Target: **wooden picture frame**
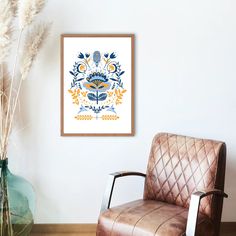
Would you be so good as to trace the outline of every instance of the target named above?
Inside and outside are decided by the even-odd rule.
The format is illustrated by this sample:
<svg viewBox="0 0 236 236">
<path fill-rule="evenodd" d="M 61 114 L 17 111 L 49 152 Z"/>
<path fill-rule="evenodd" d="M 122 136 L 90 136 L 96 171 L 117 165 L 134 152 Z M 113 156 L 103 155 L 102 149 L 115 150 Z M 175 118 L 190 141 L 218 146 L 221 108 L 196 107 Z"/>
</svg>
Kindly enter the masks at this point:
<svg viewBox="0 0 236 236">
<path fill-rule="evenodd" d="M 62 34 L 61 37 L 61 136 L 134 136 L 134 34 Z"/>
</svg>

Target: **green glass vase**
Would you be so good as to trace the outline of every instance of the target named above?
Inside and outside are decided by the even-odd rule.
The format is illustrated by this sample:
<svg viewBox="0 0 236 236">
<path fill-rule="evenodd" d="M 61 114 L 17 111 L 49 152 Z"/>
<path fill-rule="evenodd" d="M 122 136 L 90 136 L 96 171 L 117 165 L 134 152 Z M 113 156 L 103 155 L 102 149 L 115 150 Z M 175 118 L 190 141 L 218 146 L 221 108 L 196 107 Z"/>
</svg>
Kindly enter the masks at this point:
<svg viewBox="0 0 236 236">
<path fill-rule="evenodd" d="M 7 159 L 5 160 L 0 160 L 1 177 L 0 178 L 0 236 L 25 236 L 29 235 L 33 225 L 33 217 L 35 206 L 35 194 L 32 187 L 30 183 L 23 178 L 12 174 L 8 168 L 8 163 Z"/>
</svg>

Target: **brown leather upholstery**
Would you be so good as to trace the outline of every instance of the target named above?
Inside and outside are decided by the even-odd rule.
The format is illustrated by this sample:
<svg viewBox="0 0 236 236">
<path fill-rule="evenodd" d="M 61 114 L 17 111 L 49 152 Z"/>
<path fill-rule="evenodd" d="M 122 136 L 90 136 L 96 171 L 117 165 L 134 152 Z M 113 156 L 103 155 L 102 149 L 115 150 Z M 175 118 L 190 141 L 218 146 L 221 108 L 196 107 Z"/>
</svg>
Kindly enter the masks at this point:
<svg viewBox="0 0 236 236">
<path fill-rule="evenodd" d="M 219 154 L 222 147 L 223 149 L 223 143 L 216 141 L 200 139 L 172 134 L 159 134 L 154 138 L 149 159 L 144 194 L 144 199 L 147 199 L 163 201 L 185 207 L 189 207 L 190 198 L 192 193 L 197 190 L 201 190 L 214 189 L 216 185 L 216 177 Z M 200 212 L 205 214 L 211 217 L 211 197 L 204 198 L 201 203 Z"/>
<path fill-rule="evenodd" d="M 224 190 L 225 163 L 226 155 L 226 148 L 224 142 L 194 138 L 172 134 L 162 133 L 154 137 L 148 164 L 147 173 L 144 190 L 144 199 L 113 208 L 107 210 L 100 215 L 97 231 L 97 236 L 116 235 L 124 236 L 153 235 L 167 236 L 184 235 L 186 227 L 187 215 L 191 195 L 194 191 L 199 190 L 217 189 Z M 197 228 L 197 235 L 205 236 L 218 235 L 223 201 L 222 197 L 205 197 L 201 202 Z"/>
<path fill-rule="evenodd" d="M 176 236 L 176 235 L 180 236 L 184 235 L 187 219 L 188 209 L 163 202 L 159 201 L 147 200 L 139 200 L 116 207 L 112 208 L 104 212 L 99 219 L 99 223 L 97 231 L 97 235 L 104 236 L 121 236 L 119 235 L 130 236 L 134 235 L 137 236 Z M 198 236 L 202 235 L 213 236 L 213 227 L 212 223 L 208 217 L 200 213 L 198 223 Z"/>
</svg>

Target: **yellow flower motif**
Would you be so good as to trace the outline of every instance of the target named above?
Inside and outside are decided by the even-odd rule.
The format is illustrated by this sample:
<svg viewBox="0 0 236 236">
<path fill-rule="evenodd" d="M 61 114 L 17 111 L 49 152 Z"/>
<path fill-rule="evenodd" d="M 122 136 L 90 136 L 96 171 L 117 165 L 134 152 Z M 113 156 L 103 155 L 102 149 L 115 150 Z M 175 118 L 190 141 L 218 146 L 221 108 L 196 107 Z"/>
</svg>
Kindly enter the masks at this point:
<svg viewBox="0 0 236 236">
<path fill-rule="evenodd" d="M 85 98 L 88 92 L 86 90 L 85 92 L 81 92 L 81 93 Z"/>
<path fill-rule="evenodd" d="M 111 97 L 113 94 L 113 92 L 108 92 L 110 91 L 107 92 L 109 97 Z"/>
<path fill-rule="evenodd" d="M 81 64 L 79 67 L 79 70 L 82 72 L 86 71 L 87 68 L 86 68 L 85 64 Z"/>
<path fill-rule="evenodd" d="M 109 72 L 113 72 L 117 69 L 116 68 L 114 64 L 109 64 L 108 66 L 108 70 Z"/>
</svg>

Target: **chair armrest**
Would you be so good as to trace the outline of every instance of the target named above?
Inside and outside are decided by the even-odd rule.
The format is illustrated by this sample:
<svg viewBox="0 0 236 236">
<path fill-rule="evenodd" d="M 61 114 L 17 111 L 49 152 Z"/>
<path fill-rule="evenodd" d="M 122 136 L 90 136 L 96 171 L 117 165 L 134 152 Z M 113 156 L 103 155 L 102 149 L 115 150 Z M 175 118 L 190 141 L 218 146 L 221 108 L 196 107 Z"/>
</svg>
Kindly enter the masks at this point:
<svg viewBox="0 0 236 236">
<path fill-rule="evenodd" d="M 204 191 L 198 191 L 194 192 L 191 196 L 190 205 L 188 215 L 186 231 L 186 236 L 195 236 L 197 221 L 198 213 L 201 199 L 207 196 L 212 195 L 217 195 L 223 197 L 228 198 L 228 195 L 222 191 L 217 189 L 212 189 L 214 190 Z"/>
<path fill-rule="evenodd" d="M 105 191 L 103 198 L 101 209 L 100 213 L 107 209 L 109 209 L 111 201 L 113 191 L 116 179 L 121 177 L 130 176 L 139 176 L 146 177 L 146 175 L 140 172 L 123 171 L 117 172 L 109 174 Z"/>
</svg>

